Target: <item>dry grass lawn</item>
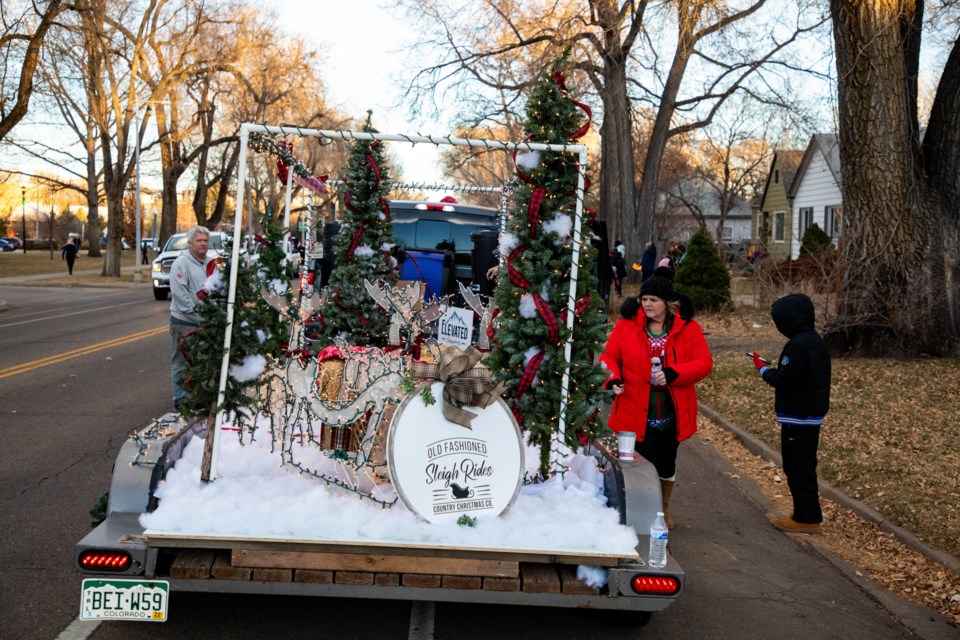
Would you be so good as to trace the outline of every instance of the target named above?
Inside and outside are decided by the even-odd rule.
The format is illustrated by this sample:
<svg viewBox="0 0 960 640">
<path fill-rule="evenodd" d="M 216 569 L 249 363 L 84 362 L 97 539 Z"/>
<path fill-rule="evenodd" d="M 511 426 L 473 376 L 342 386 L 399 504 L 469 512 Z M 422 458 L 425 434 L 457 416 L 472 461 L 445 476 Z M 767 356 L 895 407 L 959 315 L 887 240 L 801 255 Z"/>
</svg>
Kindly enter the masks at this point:
<svg viewBox="0 0 960 640">
<path fill-rule="evenodd" d="M 54 252 L 52 260 L 48 250 L 30 250 L 25 255 L 22 251 L 10 252 L 0 252 L 0 278 L 46 274 L 51 276 L 40 281 L 31 281 L 32 284 L 85 285 L 127 283 L 133 283 L 133 274 L 125 272 L 121 278 L 105 278 L 98 275 L 79 275 L 69 276 L 65 260 L 61 259 L 59 250 Z M 86 250 L 82 250 L 76 260 L 74 267 L 75 274 L 79 271 L 102 270 L 104 257 L 88 258 Z M 135 265 L 135 251 L 123 251 L 121 259 L 122 268 L 129 269 Z M 142 265 L 142 280 L 149 283 L 150 265 Z M 148 259 L 152 260 L 156 255 L 148 252 Z"/>
<path fill-rule="evenodd" d="M 960 359 L 921 358 L 907 361 L 891 359 L 836 358 L 833 362 L 831 408 L 824 426 L 819 451 L 819 475 L 840 490 L 870 506 L 893 523 L 915 534 L 924 543 L 960 559 Z M 775 330 L 765 304 L 760 308 L 740 305 L 731 313 L 698 316 L 715 359 L 714 373 L 698 385 L 699 400 L 779 452 L 779 433 L 773 408 L 773 389 L 761 381 L 745 352 L 755 350 L 775 361 L 786 339 Z M 901 544 L 890 534 L 829 500 L 824 500 L 824 536 L 804 537 L 822 546 L 900 596 L 936 610 L 960 625 L 960 576 Z M 782 515 L 790 515 L 791 500 L 782 469 L 747 451 L 734 436 L 702 417 L 699 437 L 725 455 L 744 477 L 753 478 Z M 621 300 L 611 300 L 612 321 Z M 627 285 L 624 292 L 636 294 L 638 284 Z"/>
</svg>

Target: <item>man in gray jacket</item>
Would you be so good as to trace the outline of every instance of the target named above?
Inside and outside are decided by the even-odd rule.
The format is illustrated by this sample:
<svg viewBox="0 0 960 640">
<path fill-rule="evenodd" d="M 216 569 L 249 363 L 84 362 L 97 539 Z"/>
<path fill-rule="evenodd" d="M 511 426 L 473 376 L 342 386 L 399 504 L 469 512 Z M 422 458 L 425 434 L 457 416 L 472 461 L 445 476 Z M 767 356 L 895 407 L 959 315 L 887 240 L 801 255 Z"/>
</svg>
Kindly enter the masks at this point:
<svg viewBox="0 0 960 640">
<path fill-rule="evenodd" d="M 188 364 L 180 350 L 180 341 L 189 333 L 199 328 L 202 320 L 195 308 L 199 301 L 197 294 L 202 288 L 207 278 L 206 266 L 208 262 L 207 253 L 210 233 L 208 229 L 202 226 L 195 226 L 187 232 L 188 251 L 180 255 L 173 263 L 170 273 L 170 287 L 172 295 L 170 326 L 170 332 L 172 339 L 172 350 L 171 363 L 174 406 L 178 411 L 186 394 L 182 386 Z"/>
</svg>

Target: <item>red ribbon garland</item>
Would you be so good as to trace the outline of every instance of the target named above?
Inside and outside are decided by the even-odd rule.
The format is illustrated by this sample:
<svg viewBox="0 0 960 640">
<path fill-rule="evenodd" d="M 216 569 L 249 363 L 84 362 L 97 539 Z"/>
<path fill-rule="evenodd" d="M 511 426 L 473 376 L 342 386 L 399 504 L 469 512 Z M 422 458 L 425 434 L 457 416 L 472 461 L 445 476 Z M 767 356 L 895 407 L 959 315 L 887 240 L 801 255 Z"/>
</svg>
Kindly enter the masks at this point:
<svg viewBox="0 0 960 640">
<path fill-rule="evenodd" d="M 347 264 L 350 262 L 353 256 L 362 236 L 363 232 L 365 228 L 362 220 L 353 238 L 345 259 Z"/>
<path fill-rule="evenodd" d="M 552 345 L 557 345 L 559 342 L 559 328 L 555 317 L 547 302 L 542 297 L 539 293 L 535 292 L 533 294 L 534 302 L 538 313 L 548 327 L 549 340 Z"/>
<path fill-rule="evenodd" d="M 527 250 L 528 246 L 523 246 L 515 249 L 511 252 L 506 261 L 508 276 L 515 286 L 524 289 L 530 289 L 530 284 L 512 265 L 512 261 Z"/>
<path fill-rule="evenodd" d="M 392 218 L 390 209 L 388 204 L 382 197 L 380 200 L 381 206 L 382 204 L 383 211 L 386 217 L 386 222 L 391 222 L 391 218 Z"/>
<path fill-rule="evenodd" d="M 524 417 L 522 413 L 520 413 L 518 407 L 516 403 L 514 403 L 511 410 L 519 426 L 522 426 L 524 421 Z"/>
<path fill-rule="evenodd" d="M 589 307 L 590 301 L 590 294 L 588 294 L 575 303 L 575 313 L 578 314 L 582 312 Z M 561 312 L 560 317 L 561 321 L 565 323 L 566 322 L 568 309 L 565 309 Z"/>
<path fill-rule="evenodd" d="M 537 187 L 532 191 L 528 210 L 529 232 L 531 238 L 536 237 L 537 225 L 537 221 L 539 216 L 540 210 L 546 191 L 544 187 Z"/>
<path fill-rule="evenodd" d="M 499 341 L 495 339 L 496 330 L 494 325 L 494 321 L 495 321 L 500 312 L 500 308 L 495 308 L 492 314 L 490 322 L 486 330 L 487 338 L 488 336 L 489 341 L 499 344 Z"/>
<path fill-rule="evenodd" d="M 578 131 L 571 135 L 569 139 L 574 140 L 578 139 L 587 133 L 590 127 L 592 119 L 592 112 L 590 108 L 584 104 L 566 96 L 569 99 L 578 107 L 584 111 L 587 116 L 588 120 Z M 564 75 L 558 70 L 553 73 L 553 77 L 557 85 L 563 92 L 567 91 Z"/>
<path fill-rule="evenodd" d="M 375 159 L 372 154 L 366 154 L 366 158 L 374 174 L 375 179 L 373 187 L 376 188 L 380 184 L 381 180 L 381 174 Z"/>
<path fill-rule="evenodd" d="M 517 401 L 531 387 L 535 376 L 540 365 L 545 357 L 545 353 L 541 351 L 531 358 L 524 370 L 514 396 Z"/>
</svg>

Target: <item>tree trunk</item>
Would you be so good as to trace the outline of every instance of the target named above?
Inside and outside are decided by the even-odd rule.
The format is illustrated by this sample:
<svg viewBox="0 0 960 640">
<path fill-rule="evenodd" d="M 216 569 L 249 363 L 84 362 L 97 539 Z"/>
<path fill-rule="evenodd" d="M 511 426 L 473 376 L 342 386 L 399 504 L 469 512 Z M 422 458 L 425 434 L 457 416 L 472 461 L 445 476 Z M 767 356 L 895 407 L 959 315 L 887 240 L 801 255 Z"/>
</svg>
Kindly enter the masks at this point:
<svg viewBox="0 0 960 640">
<path fill-rule="evenodd" d="M 853 3 L 848 0 L 831 0 L 838 74 L 839 120 L 843 206 L 842 239 L 843 283 L 837 319 L 827 330 L 831 343 L 865 355 L 948 353 L 956 346 L 956 335 L 942 335 L 942 317 L 948 313 L 942 268 L 934 268 L 942 249 L 934 244 L 934 233 L 939 217 L 939 204 L 925 183 L 912 121 L 916 118 L 915 92 L 911 92 L 906 32 L 913 26 L 915 3 L 909 0 L 887 3 Z"/>
<path fill-rule="evenodd" d="M 626 85 L 625 60 L 620 57 L 614 58 L 608 54 L 604 61 L 603 123 L 601 130 L 601 156 L 603 165 L 600 174 L 600 216 L 608 222 L 608 231 L 611 242 L 618 237 L 622 238 L 626 230 L 631 228 L 630 221 L 634 219 L 634 161 L 630 105 Z M 638 245 L 638 238 L 630 238 L 628 246 L 634 251 Z M 613 33 L 608 45 L 619 44 L 617 34 Z"/>
<path fill-rule="evenodd" d="M 101 275 L 107 277 L 120 277 L 121 273 L 122 238 L 124 229 L 123 208 L 123 184 L 119 188 L 112 186 L 107 192 L 108 218 L 108 239 L 103 269 Z"/>
<path fill-rule="evenodd" d="M 88 257 L 100 257 L 100 224 L 99 215 L 98 184 L 96 169 L 95 142 L 92 119 L 87 115 L 87 156 L 86 169 L 87 191 L 86 197 L 88 210 L 87 219 Z"/>
<path fill-rule="evenodd" d="M 670 127 L 675 108 L 677 97 L 693 45 L 692 38 L 681 30 L 680 38 L 661 98 L 660 105 L 651 132 L 645 156 L 640 186 L 637 195 L 633 219 L 626 222 L 625 227 L 633 230 L 636 235 L 635 242 L 652 239 L 654 234 L 654 222 L 658 198 L 659 176 L 662 160 L 670 134 Z"/>
</svg>

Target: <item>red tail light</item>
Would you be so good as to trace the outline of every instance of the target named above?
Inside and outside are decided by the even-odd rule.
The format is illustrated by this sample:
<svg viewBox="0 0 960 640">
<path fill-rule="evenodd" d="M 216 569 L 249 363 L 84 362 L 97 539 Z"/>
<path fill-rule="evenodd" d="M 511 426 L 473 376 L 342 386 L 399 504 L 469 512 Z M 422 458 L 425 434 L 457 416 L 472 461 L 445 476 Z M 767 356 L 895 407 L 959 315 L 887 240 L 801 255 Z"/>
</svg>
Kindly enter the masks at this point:
<svg viewBox="0 0 960 640">
<path fill-rule="evenodd" d="M 124 571 L 129 567 L 132 561 L 131 555 L 125 552 L 89 550 L 84 552 L 80 557 L 79 562 L 82 569 L 95 571 Z"/>
<path fill-rule="evenodd" d="M 642 575 L 643 574 L 632 577 L 631 585 L 634 591 L 641 594 L 670 595 L 676 594 L 679 590 L 680 586 L 679 582 L 676 578 L 669 576 L 664 576 Z"/>
</svg>

